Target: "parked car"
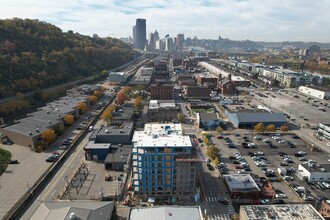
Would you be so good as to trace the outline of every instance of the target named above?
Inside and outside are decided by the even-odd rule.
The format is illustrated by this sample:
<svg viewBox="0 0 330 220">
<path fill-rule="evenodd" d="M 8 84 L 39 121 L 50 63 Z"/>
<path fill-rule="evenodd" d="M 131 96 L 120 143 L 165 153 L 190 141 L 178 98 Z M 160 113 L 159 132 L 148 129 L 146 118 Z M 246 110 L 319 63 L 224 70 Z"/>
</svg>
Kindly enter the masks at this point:
<svg viewBox="0 0 330 220">
<path fill-rule="evenodd" d="M 274 201 L 273 199 L 273 204 L 285 204 L 285 201 L 282 199 L 275 199 Z"/>
<path fill-rule="evenodd" d="M 11 160 L 7 163 L 10 164 L 19 164 L 18 160 Z"/>
<path fill-rule="evenodd" d="M 217 139 L 224 139 L 224 137 L 222 136 L 217 136 Z"/>
<path fill-rule="evenodd" d="M 66 149 L 70 146 L 67 145 L 63 145 L 58 148 L 64 150 Z"/>
<path fill-rule="evenodd" d="M 47 162 L 55 162 L 59 159 L 56 157 L 51 156 L 47 158 L 46 161 Z"/>
<path fill-rule="evenodd" d="M 260 203 L 264 205 L 269 204 L 270 204 L 270 200 L 268 199 L 263 199 L 259 201 L 261 202 Z"/>
</svg>

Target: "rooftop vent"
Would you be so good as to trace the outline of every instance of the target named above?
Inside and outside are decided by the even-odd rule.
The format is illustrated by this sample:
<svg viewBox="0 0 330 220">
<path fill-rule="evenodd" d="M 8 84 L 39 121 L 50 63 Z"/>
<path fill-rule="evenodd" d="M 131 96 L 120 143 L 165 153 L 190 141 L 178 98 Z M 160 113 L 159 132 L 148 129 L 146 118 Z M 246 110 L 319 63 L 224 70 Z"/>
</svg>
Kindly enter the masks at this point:
<svg viewBox="0 0 330 220">
<path fill-rule="evenodd" d="M 30 131 L 27 133 L 32 136 L 32 132 Z"/>
<path fill-rule="evenodd" d="M 48 112 L 47 110 L 46 114 L 50 114 L 49 110 Z"/>
<path fill-rule="evenodd" d="M 36 128 L 35 131 L 38 132 L 40 131 L 39 128 Z"/>
<path fill-rule="evenodd" d="M 48 120 L 48 124 L 51 124 L 51 122 L 52 121 Z"/>
<path fill-rule="evenodd" d="M 120 133 L 124 133 L 123 130 L 120 130 Z"/>
<path fill-rule="evenodd" d="M 105 131 L 106 133 L 110 133 L 110 132 L 107 128 Z"/>
</svg>

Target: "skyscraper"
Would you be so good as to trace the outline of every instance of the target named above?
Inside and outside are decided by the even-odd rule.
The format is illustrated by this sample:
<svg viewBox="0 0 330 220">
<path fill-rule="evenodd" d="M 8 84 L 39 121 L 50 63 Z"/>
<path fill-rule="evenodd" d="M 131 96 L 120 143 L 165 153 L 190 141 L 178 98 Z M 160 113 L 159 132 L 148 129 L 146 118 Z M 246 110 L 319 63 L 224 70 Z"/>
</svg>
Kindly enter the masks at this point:
<svg viewBox="0 0 330 220">
<path fill-rule="evenodd" d="M 133 47 L 136 48 L 136 25 L 134 25 L 132 29 L 133 35 Z"/>
<path fill-rule="evenodd" d="M 138 18 L 140 19 L 136 19 L 136 23 L 135 27 L 136 37 L 134 39 L 134 46 L 135 48 L 143 50 L 145 48 L 146 44 L 146 20 L 144 19 Z"/>
<path fill-rule="evenodd" d="M 179 50 L 182 49 L 184 41 L 184 34 L 178 34 L 176 38 L 176 45 Z"/>
<path fill-rule="evenodd" d="M 155 30 L 154 35 L 155 42 L 159 40 L 160 38 L 159 39 L 159 34 L 157 30 Z"/>
</svg>

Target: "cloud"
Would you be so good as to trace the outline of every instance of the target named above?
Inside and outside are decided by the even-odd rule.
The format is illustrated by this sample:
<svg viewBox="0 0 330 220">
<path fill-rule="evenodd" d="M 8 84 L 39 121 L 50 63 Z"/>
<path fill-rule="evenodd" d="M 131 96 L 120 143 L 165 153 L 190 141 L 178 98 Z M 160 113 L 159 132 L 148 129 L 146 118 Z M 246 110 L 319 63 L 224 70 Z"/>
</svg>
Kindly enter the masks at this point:
<svg viewBox="0 0 330 220">
<path fill-rule="evenodd" d="M 38 0 L 29 0 L 28 4 L 23 0 L 12 0 L 1 3 L 0 12 L 0 19 L 16 17 L 37 19 L 52 23 L 58 26 L 64 31 L 72 30 L 84 34 L 91 35 L 95 33 L 101 36 L 108 36 L 123 37 L 132 36 L 132 27 L 135 23 L 135 18 L 147 18 L 147 33 L 157 30 L 163 38 L 167 33 L 173 36 L 179 33 L 183 33 L 187 36 L 194 37 L 195 35 L 199 38 L 217 39 L 219 35 L 232 39 L 245 40 L 243 39 L 270 41 L 293 41 L 297 40 L 304 41 L 311 41 L 328 42 L 330 38 L 330 30 L 329 26 L 330 14 L 327 10 L 330 6 L 330 2 L 326 0 L 313 1 L 289 0 L 210 0 L 132 0 L 56 0 L 52 1 Z"/>
</svg>

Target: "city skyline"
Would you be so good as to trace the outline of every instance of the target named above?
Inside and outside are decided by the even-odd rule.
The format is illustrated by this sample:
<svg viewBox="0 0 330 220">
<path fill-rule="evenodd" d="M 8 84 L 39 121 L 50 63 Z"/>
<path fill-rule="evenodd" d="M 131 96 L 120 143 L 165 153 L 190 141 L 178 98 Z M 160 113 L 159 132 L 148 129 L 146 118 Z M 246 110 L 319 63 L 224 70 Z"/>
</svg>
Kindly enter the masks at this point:
<svg viewBox="0 0 330 220">
<path fill-rule="evenodd" d="M 110 36 L 118 38 L 132 36 L 132 28 L 137 18 L 143 18 L 147 20 L 147 33 L 158 31 L 162 39 L 167 33 L 174 37 L 179 33 L 183 33 L 187 38 L 196 36 L 200 39 L 216 39 L 220 36 L 234 40 L 275 41 L 306 41 L 329 42 L 330 36 L 330 31 L 326 28 L 330 15 L 327 11 L 330 6 L 330 2 L 320 1 L 315 2 L 294 0 L 288 1 L 234 0 L 227 1 L 223 0 L 185 1 L 173 1 L 173 0 L 153 2 L 149 0 L 145 1 L 123 1 L 91 0 L 46 2 L 39 0 L 31 0 L 27 6 L 23 0 L 14 0 L 3 3 L 0 9 L 1 19 L 17 17 L 22 18 L 37 19 L 51 23 L 59 27 L 64 31 L 72 30 L 85 35 L 97 34 L 102 37 Z"/>
</svg>

